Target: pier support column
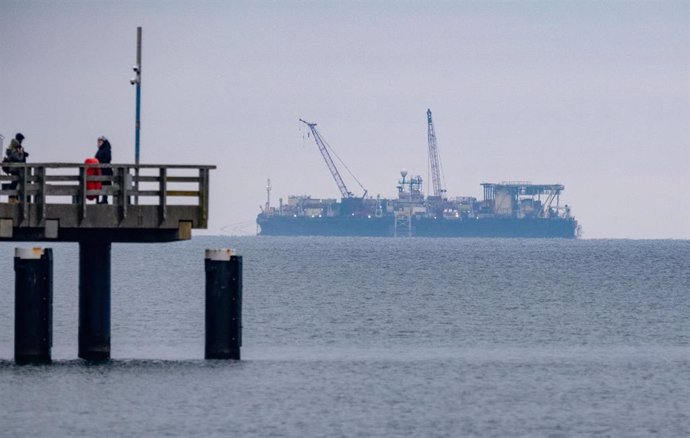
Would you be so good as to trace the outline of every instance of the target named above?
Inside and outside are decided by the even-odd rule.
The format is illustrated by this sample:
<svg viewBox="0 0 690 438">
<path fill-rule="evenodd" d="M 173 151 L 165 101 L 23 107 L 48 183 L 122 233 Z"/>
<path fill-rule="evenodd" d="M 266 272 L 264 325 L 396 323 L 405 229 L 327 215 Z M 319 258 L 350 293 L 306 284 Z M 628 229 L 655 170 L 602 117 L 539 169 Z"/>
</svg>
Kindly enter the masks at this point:
<svg viewBox="0 0 690 438">
<path fill-rule="evenodd" d="M 14 268 L 15 272 L 15 345 L 14 354 L 16 364 L 46 364 L 51 363 L 52 333 L 53 264 L 52 249 L 32 248 L 15 248 Z"/>
<path fill-rule="evenodd" d="M 241 335 L 242 281 L 242 256 L 233 255 L 231 249 L 213 250 L 206 250 L 205 258 L 206 288 L 205 295 L 205 359 L 240 359 Z"/>
<path fill-rule="evenodd" d="M 111 242 L 79 242 L 79 341 L 78 354 L 80 358 L 93 361 L 101 361 L 110 359 L 111 303 Z"/>
</svg>

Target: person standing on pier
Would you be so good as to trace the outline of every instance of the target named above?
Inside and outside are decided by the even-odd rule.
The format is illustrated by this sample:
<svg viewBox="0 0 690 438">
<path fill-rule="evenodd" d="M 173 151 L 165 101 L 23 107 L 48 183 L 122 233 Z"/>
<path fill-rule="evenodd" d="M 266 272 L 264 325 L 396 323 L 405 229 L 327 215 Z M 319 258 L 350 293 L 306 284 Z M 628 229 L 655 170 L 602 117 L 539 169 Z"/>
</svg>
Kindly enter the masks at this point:
<svg viewBox="0 0 690 438">
<path fill-rule="evenodd" d="M 98 148 L 95 157 L 100 164 L 111 164 L 111 146 L 109 141 L 106 137 L 102 136 L 97 140 Z M 101 168 L 101 175 L 106 176 L 112 177 L 113 173 L 112 168 L 108 167 L 109 168 Z M 97 202 L 99 204 L 108 204 L 107 195 L 103 195 Z M 111 185 L 111 180 L 101 182 L 104 186 Z"/>
<path fill-rule="evenodd" d="M 17 133 L 10 143 L 5 152 L 6 157 L 8 162 L 13 163 L 26 163 L 26 159 L 29 155 L 22 146 L 22 143 L 25 138 L 23 134 Z M 11 168 L 9 174 L 18 177 L 17 180 L 11 182 L 9 186 L 9 190 L 16 190 L 20 180 L 22 180 L 24 169 L 18 168 Z M 18 203 L 18 196 L 10 196 L 9 199 L 10 203 Z"/>
</svg>

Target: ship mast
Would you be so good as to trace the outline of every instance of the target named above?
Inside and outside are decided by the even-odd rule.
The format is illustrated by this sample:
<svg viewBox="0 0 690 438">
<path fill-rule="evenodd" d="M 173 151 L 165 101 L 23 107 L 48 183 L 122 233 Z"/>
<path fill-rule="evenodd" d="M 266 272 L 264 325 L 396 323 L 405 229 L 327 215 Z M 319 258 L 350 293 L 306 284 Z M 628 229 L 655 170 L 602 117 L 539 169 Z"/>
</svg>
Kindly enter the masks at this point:
<svg viewBox="0 0 690 438">
<path fill-rule="evenodd" d="M 271 182 L 270 178 L 268 179 L 267 180 L 267 184 L 266 188 L 267 194 L 267 200 L 265 208 L 266 215 L 267 214 L 270 212 L 270 193 L 272 188 L 271 186 Z"/>
<path fill-rule="evenodd" d="M 432 113 L 430 109 L 427 110 L 428 130 L 428 154 L 429 166 L 431 170 L 432 183 L 434 196 L 441 198 L 445 198 L 445 194 L 446 190 L 442 188 L 441 179 L 441 173 L 439 156 L 435 131 L 432 118 Z"/>
</svg>

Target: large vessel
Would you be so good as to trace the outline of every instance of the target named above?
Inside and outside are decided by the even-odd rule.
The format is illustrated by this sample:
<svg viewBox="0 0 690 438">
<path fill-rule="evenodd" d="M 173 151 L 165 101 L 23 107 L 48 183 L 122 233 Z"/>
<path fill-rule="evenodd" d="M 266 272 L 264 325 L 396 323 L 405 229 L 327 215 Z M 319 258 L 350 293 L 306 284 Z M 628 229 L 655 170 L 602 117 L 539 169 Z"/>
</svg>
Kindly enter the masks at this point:
<svg viewBox="0 0 690 438">
<path fill-rule="evenodd" d="M 430 109 L 427 113 L 428 124 L 429 164 L 433 185 L 433 195 L 424 196 L 421 176 L 410 176 L 406 170 L 401 171 L 397 186 L 398 196 L 394 199 L 366 196 L 367 191 L 359 198 L 349 191 L 329 153 L 330 145 L 324 141 L 314 124 L 302 120 L 309 128 L 341 193 L 341 199 L 317 199 L 310 196 L 289 196 L 286 204 L 281 197 L 278 208 L 270 205 L 270 179 L 267 186 L 267 201 L 257 219 L 258 235 L 293 236 L 448 237 L 519 237 L 542 238 L 577 238 L 580 233 L 580 228 L 568 205 L 561 205 L 560 196 L 564 189 L 562 184 L 534 184 L 522 181 L 513 181 L 497 183 L 482 183 L 484 200 L 465 196 L 448 198 L 442 184 L 435 132 Z"/>
</svg>

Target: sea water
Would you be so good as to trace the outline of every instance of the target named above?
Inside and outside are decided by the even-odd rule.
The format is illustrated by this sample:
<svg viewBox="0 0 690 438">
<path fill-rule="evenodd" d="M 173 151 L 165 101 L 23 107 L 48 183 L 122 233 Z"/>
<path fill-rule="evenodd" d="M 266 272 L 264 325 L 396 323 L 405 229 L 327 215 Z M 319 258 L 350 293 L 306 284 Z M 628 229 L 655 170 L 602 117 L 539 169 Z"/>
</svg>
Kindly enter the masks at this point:
<svg viewBox="0 0 690 438">
<path fill-rule="evenodd" d="M 113 244 L 112 254 L 112 362 L 94 365 L 77 359 L 78 307 L 78 245 L 53 243 L 54 275 L 53 365 L 16 367 L 13 362 L 14 280 L 12 243 L 0 245 L 1 288 L 0 293 L 0 436 L 417 436 L 553 436 L 688 437 L 690 432 L 690 241 L 661 241 L 524 239 L 413 239 L 216 237 L 166 244 Z M 242 361 L 204 361 L 204 249 L 233 247 L 244 257 Z"/>
</svg>

